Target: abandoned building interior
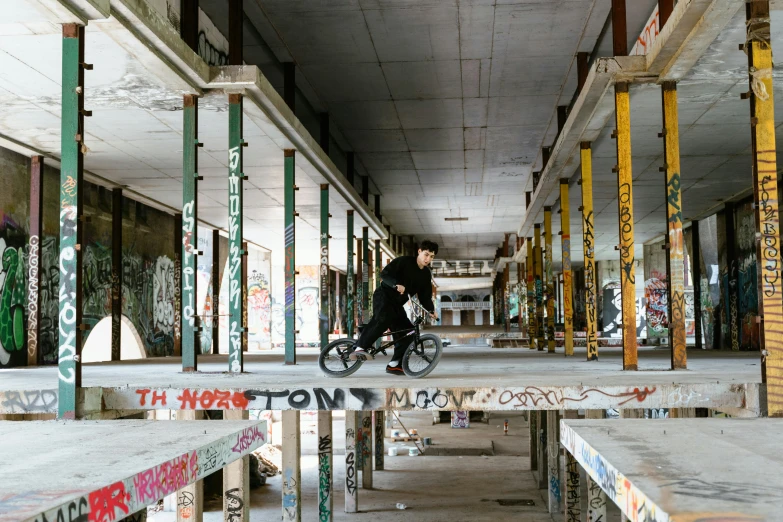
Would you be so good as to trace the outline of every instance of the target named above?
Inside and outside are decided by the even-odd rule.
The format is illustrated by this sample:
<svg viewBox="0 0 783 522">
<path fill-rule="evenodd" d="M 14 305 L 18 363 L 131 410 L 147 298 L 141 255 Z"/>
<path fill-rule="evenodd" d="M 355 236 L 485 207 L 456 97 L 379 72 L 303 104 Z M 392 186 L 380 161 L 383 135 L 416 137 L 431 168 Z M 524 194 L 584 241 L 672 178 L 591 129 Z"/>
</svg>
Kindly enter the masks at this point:
<svg viewBox="0 0 783 522">
<path fill-rule="evenodd" d="M 783 520 L 783 315 L 777 150 L 776 53 L 783 53 L 783 0 L 7 0 L 0 21 L 0 522 L 353 520 L 360 521 L 773 522 Z M 391 290 L 388 264 L 400 256 L 416 256 L 437 317 L 421 312 L 430 300 L 420 291 L 405 304 L 404 355 L 396 361 L 389 330 L 362 357 L 353 352 L 358 334 Z M 422 269 L 422 241 L 437 243 L 434 262 Z"/>
</svg>

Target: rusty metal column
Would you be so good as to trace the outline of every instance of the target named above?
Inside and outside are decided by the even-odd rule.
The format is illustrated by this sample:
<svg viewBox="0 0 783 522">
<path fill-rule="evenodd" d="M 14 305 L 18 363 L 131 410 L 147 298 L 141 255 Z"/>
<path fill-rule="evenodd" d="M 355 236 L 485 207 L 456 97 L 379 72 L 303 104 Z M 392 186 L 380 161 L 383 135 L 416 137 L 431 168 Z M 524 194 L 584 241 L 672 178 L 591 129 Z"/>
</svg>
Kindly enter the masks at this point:
<svg viewBox="0 0 783 522">
<path fill-rule="evenodd" d="M 755 213 L 756 229 L 760 235 L 757 240 L 758 285 L 759 289 L 759 309 L 761 313 L 760 343 L 762 358 L 762 381 L 767 384 L 768 410 L 769 417 L 783 417 L 783 303 L 781 296 L 781 267 L 775 125 L 772 72 L 773 68 L 772 51 L 770 40 L 770 12 L 768 0 L 754 0 L 746 4 L 749 40 L 747 44 L 750 82 L 750 100 Z"/>
<path fill-rule="evenodd" d="M 528 317 L 528 340 L 530 349 L 536 349 L 535 337 L 537 333 L 536 318 L 536 301 L 533 246 L 533 237 L 526 237 L 526 282 L 527 303 Z"/>
<path fill-rule="evenodd" d="M 594 253 L 594 242 L 595 238 L 594 227 L 592 184 L 592 159 L 591 144 L 583 141 L 580 145 L 581 165 L 581 176 L 580 181 L 582 196 L 582 205 L 579 209 L 582 214 L 583 244 L 585 272 L 585 292 L 586 334 L 587 360 L 598 360 L 597 339 L 597 317 L 596 276 Z"/>
<path fill-rule="evenodd" d="M 545 244 L 544 267 L 544 278 L 546 306 L 547 319 L 546 320 L 547 353 L 555 353 L 554 324 L 554 285 L 552 267 L 552 239 L 551 216 L 551 207 L 544 207 L 544 236 Z"/>
<path fill-rule="evenodd" d="M 30 222 L 28 260 L 28 316 L 27 339 L 27 366 L 37 366 L 41 358 L 38 348 L 39 344 L 41 316 L 40 309 L 40 296 L 39 291 L 41 280 L 40 264 L 41 254 L 41 240 L 43 225 L 43 184 L 44 162 L 43 156 L 32 156 L 30 174 Z"/>
<path fill-rule="evenodd" d="M 112 193 L 112 236 L 111 257 L 112 261 L 111 318 L 111 361 L 121 361 L 121 328 L 122 306 L 122 276 L 123 272 L 122 261 L 122 245 L 123 229 L 122 224 L 123 214 L 122 207 L 123 197 L 121 188 L 113 188 Z"/>
<path fill-rule="evenodd" d="M 623 370 L 637 370 L 636 300 L 633 205 L 631 137 L 629 83 L 618 82 L 615 87 L 616 127 L 615 133 L 618 163 L 616 169 L 618 176 L 619 230 L 620 246 L 620 278 L 622 297 L 623 361 Z"/>
<path fill-rule="evenodd" d="M 534 224 L 535 241 L 534 248 L 535 290 L 536 314 L 536 327 L 537 347 L 538 351 L 544 351 L 544 313 L 543 290 L 543 271 L 542 260 L 541 237 L 541 224 Z"/>
<path fill-rule="evenodd" d="M 245 317 L 246 304 L 243 289 L 243 260 L 247 255 L 243 241 L 243 188 L 245 176 L 243 172 L 243 149 L 245 145 L 243 137 L 243 96 L 239 94 L 229 94 L 229 152 L 228 156 L 229 164 L 228 189 L 229 247 L 228 267 L 229 273 L 229 333 L 228 360 L 230 373 L 243 373 L 243 348 L 244 334 L 246 330 Z"/>
<path fill-rule="evenodd" d="M 197 265 L 196 261 L 198 206 L 198 145 L 198 96 L 185 94 L 183 102 L 183 190 L 181 279 L 182 283 L 181 351 L 183 372 L 197 371 L 196 327 Z"/>
<path fill-rule="evenodd" d="M 573 356 L 573 309 L 571 259 L 570 230 L 570 214 L 569 187 L 567 179 L 560 179 L 561 230 L 562 256 L 563 284 L 563 301 L 564 323 L 564 344 L 566 356 Z"/>
<path fill-rule="evenodd" d="M 669 315 L 669 340 L 671 348 L 671 369 L 687 369 L 684 290 L 685 285 L 684 262 L 684 250 L 682 224 L 682 204 L 680 184 L 681 177 L 680 170 L 677 93 L 675 82 L 664 82 L 662 86 L 663 128 L 662 136 L 664 141 L 665 196 L 667 203 L 668 254 L 666 258 L 667 271 L 669 278 L 668 293 Z"/>
<path fill-rule="evenodd" d="M 85 327 L 82 323 L 82 291 L 83 195 L 84 97 L 84 70 L 86 66 L 84 62 L 84 26 L 64 23 L 62 33 L 62 79 L 60 196 L 59 311 L 58 323 L 59 335 L 58 367 L 59 383 L 58 418 L 74 419 L 76 414 L 77 396 L 81 383 L 81 363 L 82 333 Z"/>
</svg>

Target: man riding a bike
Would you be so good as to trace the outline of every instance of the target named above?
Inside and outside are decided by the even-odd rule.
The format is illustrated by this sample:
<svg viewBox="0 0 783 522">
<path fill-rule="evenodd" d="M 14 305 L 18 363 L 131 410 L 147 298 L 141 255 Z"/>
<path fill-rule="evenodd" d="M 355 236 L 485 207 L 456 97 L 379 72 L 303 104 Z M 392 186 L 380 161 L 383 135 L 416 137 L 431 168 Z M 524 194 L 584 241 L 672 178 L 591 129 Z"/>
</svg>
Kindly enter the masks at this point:
<svg viewBox="0 0 783 522">
<path fill-rule="evenodd" d="M 431 319 L 437 319 L 432 299 L 432 287 L 430 265 L 438 251 L 438 245 L 431 241 L 426 240 L 421 243 L 416 256 L 403 256 L 395 258 L 380 272 L 382 283 L 373 293 L 373 316 L 368 324 L 364 326 L 356 343 L 356 348 L 350 355 L 351 360 L 365 360 L 368 355 L 367 349 L 389 329 L 394 332 L 393 337 L 395 342 L 406 336 L 406 332 L 414 328 L 403 307 L 407 302 L 410 296 L 417 295 L 421 305 L 429 312 Z M 387 365 L 386 372 L 391 374 L 405 375 L 400 363 L 409 343 L 396 343 L 391 362 Z"/>
</svg>

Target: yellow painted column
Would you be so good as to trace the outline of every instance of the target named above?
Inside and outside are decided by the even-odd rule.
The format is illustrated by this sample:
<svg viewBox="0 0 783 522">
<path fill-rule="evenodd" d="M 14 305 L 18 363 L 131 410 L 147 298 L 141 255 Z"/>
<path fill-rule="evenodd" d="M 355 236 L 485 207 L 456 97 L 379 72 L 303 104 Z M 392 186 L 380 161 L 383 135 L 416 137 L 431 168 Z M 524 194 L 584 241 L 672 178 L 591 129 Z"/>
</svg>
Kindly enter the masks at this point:
<svg viewBox="0 0 783 522">
<path fill-rule="evenodd" d="M 546 321 L 546 330 L 548 353 L 555 353 L 554 324 L 554 285 L 552 267 L 552 238 L 551 215 L 551 207 L 544 207 L 544 230 L 545 244 L 544 267 L 544 276 L 546 307 L 547 318 Z"/>
<path fill-rule="evenodd" d="M 543 279 L 542 249 L 541 246 L 541 224 L 534 224 L 534 237 L 535 242 L 534 246 L 535 290 L 536 314 L 536 327 L 537 349 L 542 352 L 544 348 L 544 320 Z"/>
<path fill-rule="evenodd" d="M 570 218 L 569 187 L 567 179 L 560 179 L 561 233 L 562 255 L 563 291 L 564 335 L 565 356 L 573 356 L 573 323 L 572 282 L 570 240 Z"/>
<path fill-rule="evenodd" d="M 754 190 L 756 229 L 760 235 L 757 241 L 757 254 L 759 289 L 759 306 L 762 316 L 760 343 L 762 354 L 762 381 L 767 384 L 768 412 L 769 417 L 783 417 L 783 304 L 781 290 L 781 264 L 774 108 L 772 74 L 773 63 L 770 42 L 770 14 L 768 1 L 755 0 L 748 3 L 748 33 L 751 39 L 747 45 L 751 91 L 750 97 Z"/>
<path fill-rule="evenodd" d="M 583 141 L 580 145 L 581 165 L 581 179 L 582 205 L 579 210 L 582 212 L 583 244 L 585 275 L 585 296 L 587 361 L 598 360 L 597 339 L 597 316 L 596 275 L 594 255 L 594 226 L 592 184 L 592 161 L 591 144 Z"/>
<path fill-rule="evenodd" d="M 675 82 L 664 82 L 662 86 L 664 154 L 665 158 L 665 189 L 667 205 L 668 253 L 667 257 L 669 321 L 669 340 L 671 348 L 671 369 L 687 369 L 684 291 L 684 255 L 682 221 L 682 204 L 680 184 L 680 168 L 677 91 Z"/>
<path fill-rule="evenodd" d="M 526 283 L 528 315 L 528 336 L 530 349 L 536 349 L 536 344 L 535 340 L 537 332 L 536 326 L 535 277 L 534 266 L 533 241 L 532 237 L 526 237 L 526 244 L 527 255 L 526 266 Z"/>
<path fill-rule="evenodd" d="M 636 300 L 634 238 L 631 137 L 629 83 L 618 82 L 615 87 L 617 158 L 619 221 L 620 278 L 622 299 L 623 363 L 623 370 L 637 370 Z"/>
</svg>

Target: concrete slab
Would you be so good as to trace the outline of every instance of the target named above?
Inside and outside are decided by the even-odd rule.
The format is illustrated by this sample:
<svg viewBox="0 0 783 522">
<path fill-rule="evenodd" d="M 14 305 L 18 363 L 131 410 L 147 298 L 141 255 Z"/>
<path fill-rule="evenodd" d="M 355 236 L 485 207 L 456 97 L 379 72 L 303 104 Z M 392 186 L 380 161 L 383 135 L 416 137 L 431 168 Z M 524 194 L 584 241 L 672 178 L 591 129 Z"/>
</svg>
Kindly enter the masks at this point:
<svg viewBox="0 0 783 522">
<path fill-rule="evenodd" d="M 46 520 L 119 520 L 239 459 L 265 443 L 267 421 L 216 421 L 170 422 L 125 420 L 72 422 L 53 421 L 0 423 L 0 435 L 6 448 L 24 448 L 33 440 L 47 441 L 33 452 L 3 451 L 0 472 L 0 522 Z"/>
<path fill-rule="evenodd" d="M 246 355 L 246 373 L 233 376 L 223 373 L 227 365 L 226 356 L 202 356 L 199 361 L 200 374 L 181 374 L 180 358 L 157 358 L 131 362 L 84 365 L 83 382 L 88 411 L 166 409 L 307 409 L 491 410 L 707 407 L 737 414 L 756 415 L 760 407 L 761 386 L 758 354 L 746 353 L 689 351 L 689 371 L 669 372 L 669 350 L 645 348 L 639 350 L 640 372 L 622 372 L 620 348 L 604 348 L 600 361 L 586 362 L 585 350 L 576 348 L 574 357 L 564 358 L 561 348 L 554 354 L 522 349 L 512 351 L 473 347 L 448 347 L 437 369 L 423 381 L 385 374 L 385 360 L 367 362 L 355 375 L 339 381 L 322 375 L 316 365 L 317 349 L 300 349 L 296 366 L 284 366 L 281 349 L 267 355 Z M 56 411 L 57 367 L 8 369 L 0 372 L 0 413 L 35 413 Z"/>
<path fill-rule="evenodd" d="M 783 419 L 666 419 L 662 420 L 624 420 L 620 422 L 601 420 L 561 420 L 561 442 L 606 494 L 633 521 L 670 522 L 731 520 L 737 522 L 780 520 L 780 506 L 783 501 L 783 457 L 780 451 L 780 442 L 783 435 Z"/>
</svg>

